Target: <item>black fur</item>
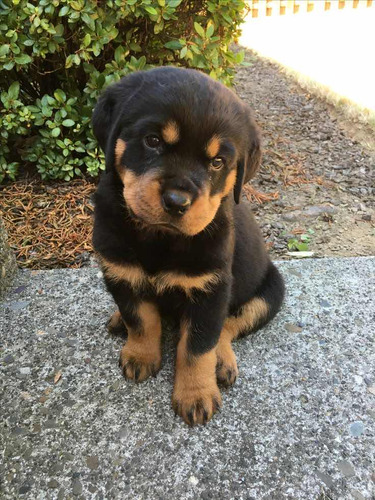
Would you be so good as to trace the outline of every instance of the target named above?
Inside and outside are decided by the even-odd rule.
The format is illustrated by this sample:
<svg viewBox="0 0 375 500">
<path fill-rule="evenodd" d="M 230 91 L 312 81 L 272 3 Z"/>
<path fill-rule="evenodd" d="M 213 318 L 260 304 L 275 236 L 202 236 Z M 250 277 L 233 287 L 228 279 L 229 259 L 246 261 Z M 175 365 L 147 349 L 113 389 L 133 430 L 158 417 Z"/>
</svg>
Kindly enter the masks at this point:
<svg viewBox="0 0 375 500">
<path fill-rule="evenodd" d="M 94 246 L 99 255 L 116 264 L 133 264 L 139 266 L 151 277 L 161 272 L 172 271 L 192 276 L 213 272 L 220 274 L 220 281 L 207 291 L 196 291 L 189 297 L 178 288 L 156 295 L 151 286 L 135 293 L 128 284 L 105 278 L 107 287 L 117 303 L 124 321 L 131 326 L 137 324 L 136 305 L 143 300 L 154 302 L 162 313 L 172 314 L 191 323 L 188 348 L 195 355 L 205 352 L 215 346 L 226 316 L 237 314 L 241 306 L 256 296 L 264 298 L 269 307 L 269 315 L 258 327 L 262 326 L 276 314 L 282 302 L 284 290 L 282 278 L 267 256 L 260 232 L 247 206 L 239 204 L 242 185 L 253 176 L 260 162 L 260 137 L 249 109 L 228 89 L 199 72 L 168 67 L 132 74 L 106 90 L 95 109 L 93 117 L 94 132 L 106 156 L 106 172 L 102 175 L 95 199 Z M 138 176 L 153 168 L 163 171 L 162 190 L 171 187 L 191 192 L 193 204 L 206 185 L 210 185 L 210 196 L 222 192 L 228 175 L 233 169 L 237 169 L 237 179 L 232 194 L 223 198 L 214 218 L 203 230 L 192 236 L 173 231 L 156 230 L 140 224 L 124 200 L 123 183 L 115 164 L 115 144 L 120 137 L 127 145 L 120 164 Z M 153 134 L 161 135 L 161 126 L 171 119 L 179 124 L 180 139 L 176 145 L 164 145 L 159 152 L 151 151 L 144 146 L 144 137 Z M 225 158 L 226 166 L 220 172 L 209 171 L 209 161 L 205 153 L 205 145 L 214 134 L 222 139 L 219 155 Z"/>
</svg>

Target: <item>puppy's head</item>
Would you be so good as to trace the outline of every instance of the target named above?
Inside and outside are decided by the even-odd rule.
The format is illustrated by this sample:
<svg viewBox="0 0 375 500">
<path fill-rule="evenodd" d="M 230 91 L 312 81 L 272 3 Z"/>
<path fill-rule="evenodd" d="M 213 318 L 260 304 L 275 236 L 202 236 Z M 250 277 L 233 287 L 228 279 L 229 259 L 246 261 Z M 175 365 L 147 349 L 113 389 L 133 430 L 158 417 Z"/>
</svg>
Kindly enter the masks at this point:
<svg viewBox="0 0 375 500">
<path fill-rule="evenodd" d="M 260 144 L 259 135 L 249 109 L 228 88 L 197 71 L 167 67 L 132 74 L 108 88 L 98 102 L 93 114 L 93 128 L 100 145 L 105 152 L 107 170 L 114 170 L 123 183 L 123 196 L 132 215 L 150 227 L 181 232 L 187 235 L 199 234 L 214 219 L 222 200 L 233 193 L 235 201 L 239 203 L 242 186 L 255 174 L 260 162 Z"/>
</svg>

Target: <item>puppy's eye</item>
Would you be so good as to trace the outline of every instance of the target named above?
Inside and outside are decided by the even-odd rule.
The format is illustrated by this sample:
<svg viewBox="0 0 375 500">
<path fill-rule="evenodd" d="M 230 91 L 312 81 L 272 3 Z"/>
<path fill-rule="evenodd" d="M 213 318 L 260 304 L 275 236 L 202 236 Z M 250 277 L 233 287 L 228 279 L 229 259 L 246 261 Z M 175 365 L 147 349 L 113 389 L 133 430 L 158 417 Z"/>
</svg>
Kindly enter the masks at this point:
<svg viewBox="0 0 375 500">
<path fill-rule="evenodd" d="M 157 135 L 153 134 L 154 135 L 149 135 L 145 137 L 144 141 L 146 145 L 150 148 L 154 149 L 158 148 L 161 144 L 161 140 L 160 139 Z"/>
<path fill-rule="evenodd" d="M 222 169 L 225 165 L 225 161 L 224 158 L 220 157 L 215 157 L 210 163 L 210 168 L 215 169 L 213 170 L 218 170 Z"/>
</svg>

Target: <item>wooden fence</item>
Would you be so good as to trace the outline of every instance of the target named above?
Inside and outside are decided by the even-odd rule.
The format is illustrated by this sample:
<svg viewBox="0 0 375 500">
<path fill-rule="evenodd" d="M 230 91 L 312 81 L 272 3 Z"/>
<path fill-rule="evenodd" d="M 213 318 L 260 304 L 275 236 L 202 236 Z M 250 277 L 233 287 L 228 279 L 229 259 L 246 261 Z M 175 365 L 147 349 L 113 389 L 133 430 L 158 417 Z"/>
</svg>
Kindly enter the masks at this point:
<svg viewBox="0 0 375 500">
<path fill-rule="evenodd" d="M 341 9 L 350 9 L 367 8 L 375 6 L 373 0 L 248 0 L 248 5 L 253 18 L 268 16 L 295 14 L 317 11 L 327 11 Z"/>
</svg>

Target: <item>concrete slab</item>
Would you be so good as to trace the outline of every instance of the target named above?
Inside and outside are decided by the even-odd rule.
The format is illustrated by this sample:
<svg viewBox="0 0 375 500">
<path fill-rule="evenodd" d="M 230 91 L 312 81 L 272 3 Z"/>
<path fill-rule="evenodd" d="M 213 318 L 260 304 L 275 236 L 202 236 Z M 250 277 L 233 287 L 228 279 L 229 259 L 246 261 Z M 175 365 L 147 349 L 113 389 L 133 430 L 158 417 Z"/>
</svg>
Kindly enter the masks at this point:
<svg viewBox="0 0 375 500">
<path fill-rule="evenodd" d="M 157 378 L 138 385 L 124 381 L 117 365 L 122 340 L 108 337 L 104 325 L 114 306 L 103 288 L 97 269 L 20 272 L 15 285 L 0 307 L 2 349 L 1 354 L 1 498 L 54 499 L 80 498 L 111 499 L 307 499 L 371 499 L 375 493 L 375 413 L 374 284 L 375 258 L 352 258 L 297 261 L 278 263 L 287 281 L 288 295 L 284 309 L 267 328 L 234 345 L 241 374 L 235 386 L 223 394 L 223 410 L 205 427 L 189 428 L 173 415 L 170 403 L 173 373 L 173 341 L 167 337 L 163 368 Z"/>
</svg>

